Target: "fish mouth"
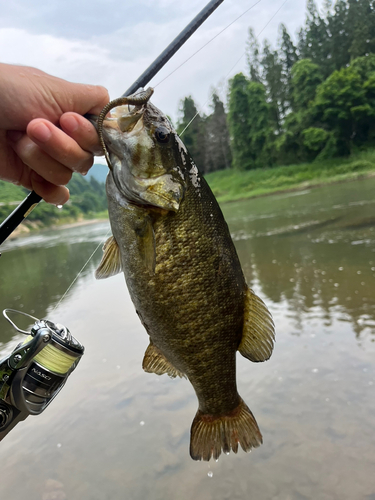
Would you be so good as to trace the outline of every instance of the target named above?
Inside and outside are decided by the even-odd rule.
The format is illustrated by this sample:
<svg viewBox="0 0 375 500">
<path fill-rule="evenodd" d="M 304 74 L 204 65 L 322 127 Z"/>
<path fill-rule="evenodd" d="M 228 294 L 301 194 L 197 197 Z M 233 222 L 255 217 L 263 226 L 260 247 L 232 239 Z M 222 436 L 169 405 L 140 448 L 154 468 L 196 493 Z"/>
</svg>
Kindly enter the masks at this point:
<svg viewBox="0 0 375 500">
<path fill-rule="evenodd" d="M 145 110 L 144 106 L 140 107 L 133 107 L 133 109 L 128 111 L 124 113 L 123 109 L 116 108 L 115 112 L 112 119 L 116 120 L 117 125 L 120 131 L 128 136 L 136 134 L 137 132 L 141 132 L 144 126 L 143 121 L 143 117 Z M 130 106 L 121 106 L 121 108 L 125 108 Z"/>
<path fill-rule="evenodd" d="M 110 116 L 106 117 L 103 121 L 103 132 L 107 131 L 117 131 L 122 134 L 126 134 L 126 136 L 133 135 L 142 131 L 144 127 L 143 120 L 143 116 L 145 111 L 144 107 L 133 107 L 133 110 L 127 110 L 128 106 L 126 105 L 117 107 L 114 111 L 112 111 Z M 93 115 L 88 115 L 88 118 L 94 125 L 97 129 L 97 123 L 98 117 Z"/>
</svg>

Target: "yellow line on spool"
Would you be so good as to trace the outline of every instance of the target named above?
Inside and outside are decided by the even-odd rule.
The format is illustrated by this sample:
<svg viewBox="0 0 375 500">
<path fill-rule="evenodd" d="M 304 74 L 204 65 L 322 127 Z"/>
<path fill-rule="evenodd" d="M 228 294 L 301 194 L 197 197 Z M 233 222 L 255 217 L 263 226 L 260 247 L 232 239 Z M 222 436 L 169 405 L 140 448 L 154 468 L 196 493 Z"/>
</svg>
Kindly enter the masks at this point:
<svg viewBox="0 0 375 500">
<path fill-rule="evenodd" d="M 71 366 L 77 359 L 77 357 L 68 354 L 64 352 L 50 344 L 49 344 L 44 348 L 35 356 L 34 360 L 42 366 L 47 369 L 55 373 L 59 374 L 63 374 L 67 373 Z M 24 344 L 34 338 L 30 335 L 25 339 Z"/>
</svg>

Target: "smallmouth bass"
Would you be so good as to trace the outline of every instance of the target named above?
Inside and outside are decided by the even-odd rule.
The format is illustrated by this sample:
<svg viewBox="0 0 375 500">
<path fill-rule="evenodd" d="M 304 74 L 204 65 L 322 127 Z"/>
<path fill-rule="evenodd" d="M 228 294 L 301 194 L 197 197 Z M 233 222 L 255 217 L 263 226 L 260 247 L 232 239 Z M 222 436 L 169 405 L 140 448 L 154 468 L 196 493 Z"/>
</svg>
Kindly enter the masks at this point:
<svg viewBox="0 0 375 500">
<path fill-rule="evenodd" d="M 106 278 L 123 271 L 131 297 L 141 321 L 151 339 L 142 364 L 146 372 L 188 378 L 195 390 L 199 406 L 191 428 L 190 455 L 195 460 L 217 459 L 221 453 L 237 452 L 239 444 L 246 452 L 262 444 L 262 437 L 254 416 L 236 391 L 236 350 L 253 362 L 265 361 L 271 356 L 274 342 L 274 326 L 271 315 L 263 302 L 246 284 L 240 263 L 225 220 L 214 196 L 167 117 L 150 102 L 152 88 L 125 98 L 115 99 L 105 107 L 99 117 L 90 117 L 98 131 L 110 170 L 106 185 L 110 221 L 113 234 L 103 247 L 104 254 L 96 273 L 98 279 Z M 118 106 L 112 118 L 105 118 L 109 111 Z"/>
</svg>

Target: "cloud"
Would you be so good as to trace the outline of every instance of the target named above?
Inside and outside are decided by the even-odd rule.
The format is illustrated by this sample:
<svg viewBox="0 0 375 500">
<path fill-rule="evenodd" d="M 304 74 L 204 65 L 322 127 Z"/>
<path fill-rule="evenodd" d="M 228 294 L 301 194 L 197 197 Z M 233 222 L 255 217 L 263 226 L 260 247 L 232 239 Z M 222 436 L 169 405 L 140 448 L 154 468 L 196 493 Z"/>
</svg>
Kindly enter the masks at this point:
<svg viewBox="0 0 375 500">
<path fill-rule="evenodd" d="M 54 75 L 73 81 L 103 85 L 108 88 L 112 98 L 120 96 L 203 7 L 201 0 L 140 0 L 136 2 L 108 0 L 72 0 L 44 2 L 37 0 L 30 4 L 29 0 L 14 0 L 3 5 L 0 23 L 0 60 L 4 62 L 34 66 Z M 152 101 L 175 120 L 179 100 L 190 94 L 202 108 L 209 96 L 211 87 L 222 83 L 224 79 L 247 69 L 244 54 L 248 27 L 253 26 L 256 33 L 260 32 L 284 0 L 263 0 L 157 87 Z M 248 0 L 226 0 L 199 29 L 155 78 L 152 84 L 157 84 L 251 5 Z M 301 0 L 290 0 L 261 34 L 275 44 L 279 23 L 284 22 L 292 35 L 304 23 L 305 5 Z M 228 74 L 236 61 L 239 61 L 232 72 Z M 208 103 L 203 108 L 208 111 Z"/>
</svg>

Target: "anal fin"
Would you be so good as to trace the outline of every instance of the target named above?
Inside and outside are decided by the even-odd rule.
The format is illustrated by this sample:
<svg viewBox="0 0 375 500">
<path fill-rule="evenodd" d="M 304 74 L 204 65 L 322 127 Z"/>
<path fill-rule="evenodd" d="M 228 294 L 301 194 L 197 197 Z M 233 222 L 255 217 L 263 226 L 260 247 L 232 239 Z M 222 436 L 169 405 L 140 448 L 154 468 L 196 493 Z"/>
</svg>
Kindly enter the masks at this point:
<svg viewBox="0 0 375 500">
<path fill-rule="evenodd" d="M 182 378 L 186 375 L 180 371 L 173 366 L 167 359 L 164 355 L 154 344 L 150 343 L 146 350 L 143 361 L 142 366 L 145 372 L 158 374 L 156 375 L 168 374 L 169 377 L 174 378 L 178 377 Z"/>
<path fill-rule="evenodd" d="M 103 254 L 102 259 L 95 273 L 96 279 L 104 279 L 115 275 L 121 272 L 122 268 L 120 250 L 115 238 L 111 235 L 106 241 L 103 247 Z"/>
<path fill-rule="evenodd" d="M 248 287 L 245 301 L 244 322 L 242 340 L 238 349 L 243 356 L 254 362 L 259 362 L 267 360 L 272 354 L 275 338 L 275 332 L 273 320 L 271 315 L 263 301 Z"/>
</svg>

